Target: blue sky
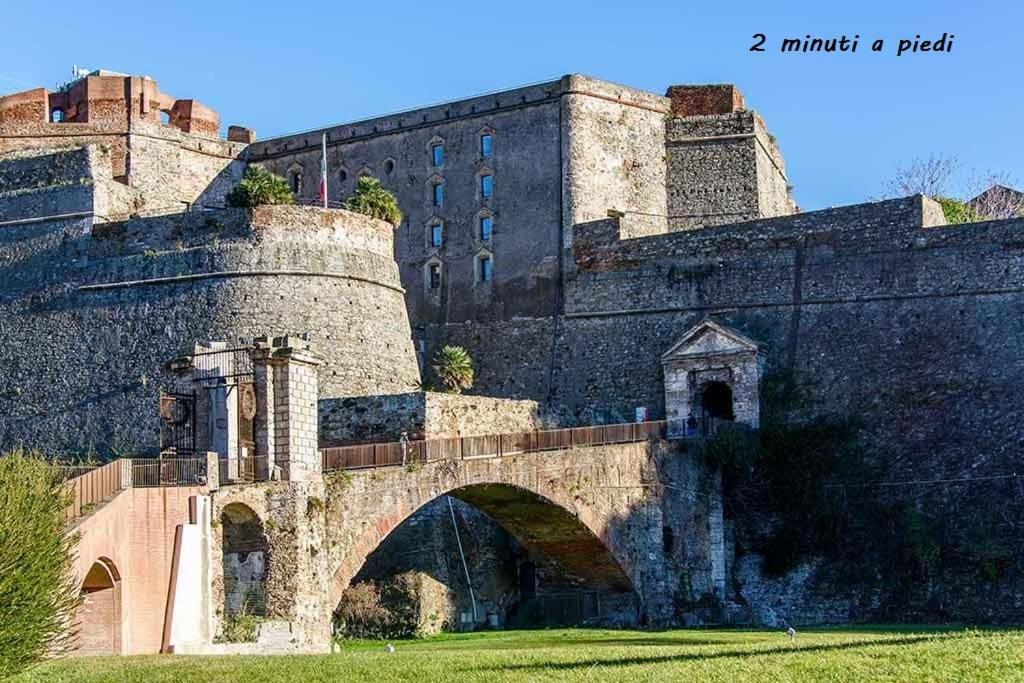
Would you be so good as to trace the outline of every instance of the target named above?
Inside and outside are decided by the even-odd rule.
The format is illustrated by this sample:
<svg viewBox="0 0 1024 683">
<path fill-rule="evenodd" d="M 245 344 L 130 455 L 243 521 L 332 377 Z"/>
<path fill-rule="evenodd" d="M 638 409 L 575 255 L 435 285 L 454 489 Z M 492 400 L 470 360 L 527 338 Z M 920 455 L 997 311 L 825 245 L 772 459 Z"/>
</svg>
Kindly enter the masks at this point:
<svg viewBox="0 0 1024 683">
<path fill-rule="evenodd" d="M 1024 3 L 922 1 L 799 2 L 551 1 L 429 3 L 397 0 L 382 2 L 252 1 L 106 2 L 82 3 L 9 0 L 0 7 L 0 93 L 65 81 L 73 64 L 149 75 L 176 97 L 194 97 L 220 111 L 223 123 L 244 123 L 266 137 L 541 80 L 575 71 L 661 93 L 672 83 L 735 82 L 780 141 L 798 202 L 806 209 L 853 203 L 878 195 L 883 181 L 901 164 L 932 153 L 957 156 L 966 170 L 1006 172 L 1024 184 Z M 856 54 L 779 54 L 780 38 L 809 34 L 825 37 L 860 34 L 861 43 Z M 952 52 L 894 56 L 900 37 L 938 38 L 944 32 L 955 34 Z M 749 53 L 753 33 L 767 34 L 765 53 Z M 870 53 L 867 43 L 874 38 L 886 39 L 885 53 Z"/>
</svg>

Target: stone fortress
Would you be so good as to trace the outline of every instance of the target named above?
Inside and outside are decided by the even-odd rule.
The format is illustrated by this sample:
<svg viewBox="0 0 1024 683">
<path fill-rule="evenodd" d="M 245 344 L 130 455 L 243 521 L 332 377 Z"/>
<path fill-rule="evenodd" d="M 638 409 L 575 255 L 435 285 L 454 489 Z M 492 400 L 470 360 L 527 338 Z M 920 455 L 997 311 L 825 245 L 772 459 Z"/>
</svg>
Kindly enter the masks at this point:
<svg viewBox="0 0 1024 683">
<path fill-rule="evenodd" d="M 165 393 L 197 385 L 196 448 L 223 462 L 254 456 L 267 483 L 232 486 L 211 479 L 191 489 L 124 487 L 112 501 L 77 522 L 84 536 L 80 570 L 94 612 L 111 611 L 91 644 L 97 652 L 210 651 L 232 597 L 226 581 L 261 575 L 266 584 L 267 643 L 314 650 L 326 643 L 330 611 L 376 547 L 410 533 L 405 520 L 437 521 L 442 493 L 458 499 L 460 520 L 482 538 L 499 533 L 480 509 L 519 541 L 519 590 L 525 552 L 541 576 L 572 575 L 572 585 L 635 595 L 636 605 L 604 614 L 627 623 L 699 623 L 713 617 L 707 601 L 758 620 L 839 621 L 875 615 L 879 600 L 840 595 L 824 604 L 798 575 L 772 581 L 759 575 L 756 554 L 736 547 L 716 477 L 673 438 L 693 411 L 757 426 L 765 374 L 785 371 L 802 377 L 817 411 L 857 416 L 866 439 L 888 453 L 893 478 L 940 478 L 1010 467 L 1020 459 L 1024 321 L 1024 220 L 948 226 L 938 205 L 922 196 L 808 212 L 796 209 L 777 142 L 733 85 L 670 86 L 665 97 L 579 76 L 262 142 L 250 130 L 232 125 L 223 141 L 217 114 L 195 101 L 169 98 L 148 78 L 98 71 L 51 93 L 41 89 L 0 97 L 0 362 L 0 445 L 27 445 L 55 454 L 94 453 L 105 458 L 156 454 L 165 424 L 157 405 Z M 400 437 L 446 438 L 667 419 L 669 438 L 597 447 L 357 472 L 339 480 L 321 476 L 321 448 Z M 286 177 L 302 204 L 316 203 L 322 134 L 326 133 L 329 201 L 345 199 L 361 175 L 372 175 L 396 195 L 406 217 L 397 228 L 346 211 L 308 206 L 226 209 L 224 195 L 253 163 Z M 944 609 L 960 619 L 1016 620 L 1024 614 L 1019 580 L 952 592 Z M 420 391 L 433 352 L 445 343 L 467 347 L 478 371 L 473 396 L 443 397 Z M 226 365 L 215 370 L 220 388 L 205 385 L 199 358 L 234 346 L 250 349 L 256 404 L 248 429 L 239 428 L 243 394 Z M 480 598 L 500 604 L 507 584 Z M 239 530 L 263 527 L 263 543 Z M 175 369 L 167 360 L 197 350 Z"/>
</svg>

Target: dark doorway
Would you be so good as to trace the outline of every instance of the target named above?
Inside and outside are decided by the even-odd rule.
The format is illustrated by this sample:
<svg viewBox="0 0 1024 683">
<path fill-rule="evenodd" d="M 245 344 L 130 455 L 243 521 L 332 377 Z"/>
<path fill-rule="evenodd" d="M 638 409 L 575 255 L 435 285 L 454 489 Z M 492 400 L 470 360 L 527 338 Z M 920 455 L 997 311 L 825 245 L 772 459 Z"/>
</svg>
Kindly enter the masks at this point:
<svg viewBox="0 0 1024 683">
<path fill-rule="evenodd" d="M 735 419 L 733 411 L 733 399 L 732 392 L 729 386 L 723 382 L 714 381 L 705 385 L 702 393 L 701 404 L 705 416 L 721 420 L 731 421 Z"/>
</svg>

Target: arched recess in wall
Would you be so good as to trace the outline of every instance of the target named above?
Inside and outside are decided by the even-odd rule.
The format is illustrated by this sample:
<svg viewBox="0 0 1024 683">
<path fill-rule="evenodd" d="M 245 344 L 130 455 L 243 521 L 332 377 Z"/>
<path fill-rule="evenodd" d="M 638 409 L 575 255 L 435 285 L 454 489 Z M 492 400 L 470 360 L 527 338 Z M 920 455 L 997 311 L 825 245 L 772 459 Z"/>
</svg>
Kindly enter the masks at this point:
<svg viewBox="0 0 1024 683">
<path fill-rule="evenodd" d="M 297 163 L 293 163 L 288 169 L 286 173 L 286 177 L 290 188 L 293 194 L 297 196 L 301 195 L 303 187 L 303 170 L 301 165 Z"/>
<path fill-rule="evenodd" d="M 60 123 L 64 122 L 65 118 L 65 111 L 61 108 L 57 107 L 52 110 L 50 116 L 50 121 L 53 123 Z"/>
<path fill-rule="evenodd" d="M 263 523 L 252 509 L 241 503 L 232 503 L 224 507 L 220 517 L 222 532 L 222 562 L 224 582 L 224 597 L 223 612 L 228 618 L 240 615 L 266 616 L 265 584 L 270 568 L 269 546 Z"/>
<path fill-rule="evenodd" d="M 578 606 L 585 595 L 601 595 L 587 608 L 599 611 L 584 616 L 598 622 L 603 618 L 628 622 L 639 619 L 635 590 L 627 569 L 601 538 L 607 537 L 608 529 L 592 529 L 588 522 L 559 503 L 520 486 L 501 483 L 479 483 L 453 489 L 402 515 L 392 510 L 380 510 L 379 519 L 369 519 L 362 536 L 351 544 L 352 552 L 346 553 L 339 568 L 334 572 L 332 602 L 343 607 L 344 590 L 366 578 L 361 572 L 365 565 L 375 563 L 374 553 L 379 550 L 386 552 L 392 534 L 399 536 L 406 521 L 435 502 L 441 502 L 444 507 L 441 523 L 452 524 L 444 496 L 450 496 L 481 512 L 507 532 L 528 554 L 528 560 L 518 563 L 515 571 L 520 574 L 511 583 L 524 599 L 574 595 L 573 602 Z M 448 584 L 448 589 L 465 594 L 453 596 L 460 607 L 470 605 L 462 562 L 456 554 L 455 564 L 447 576 L 432 578 Z M 461 540 L 475 595 L 479 594 L 491 577 L 473 571 L 474 554 L 472 534 L 465 534 Z M 538 602 L 513 608 L 507 616 L 512 622 L 517 609 L 537 609 Z M 418 527 L 413 536 L 426 547 L 431 542 Z M 522 589 L 527 584 L 535 588 L 539 581 L 540 589 L 537 597 Z M 478 611 L 477 622 L 483 621 L 486 615 Z"/>
<path fill-rule="evenodd" d="M 92 655 L 116 655 L 121 653 L 122 627 L 122 615 L 121 576 L 113 562 L 107 558 L 101 557 L 93 563 L 83 582 L 81 589 L 82 602 L 77 612 L 78 639 L 77 644 L 77 653 Z"/>
<path fill-rule="evenodd" d="M 700 397 L 702 413 L 707 417 L 722 420 L 731 421 L 735 419 L 732 388 L 724 381 L 710 381 L 700 387 Z"/>
</svg>

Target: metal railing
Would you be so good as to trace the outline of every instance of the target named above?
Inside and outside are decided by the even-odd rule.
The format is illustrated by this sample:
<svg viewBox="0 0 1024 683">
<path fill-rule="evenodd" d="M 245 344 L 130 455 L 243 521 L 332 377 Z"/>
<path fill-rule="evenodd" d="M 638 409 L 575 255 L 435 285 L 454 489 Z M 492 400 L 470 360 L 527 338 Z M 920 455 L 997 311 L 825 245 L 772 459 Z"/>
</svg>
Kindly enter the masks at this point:
<svg viewBox="0 0 1024 683">
<path fill-rule="evenodd" d="M 204 486 L 207 482 L 207 463 L 205 458 L 162 458 L 158 459 L 131 459 L 131 486 L 137 488 L 192 486 Z"/>
<path fill-rule="evenodd" d="M 376 443 L 324 448 L 321 453 L 324 471 L 358 469 L 432 462 L 449 459 L 498 458 L 509 455 L 644 441 L 654 438 L 665 438 L 667 424 L 664 420 L 638 423 L 629 423 L 490 435 L 421 440 L 406 442 Z"/>
<path fill-rule="evenodd" d="M 73 499 L 65 512 L 66 519 L 70 521 L 90 513 L 98 506 L 108 501 L 121 491 L 130 488 L 178 487 L 203 486 L 207 483 L 206 458 L 144 459 L 121 458 L 101 466 L 60 466 L 60 470 Z"/>
<path fill-rule="evenodd" d="M 268 456 L 247 456 L 236 458 L 222 458 L 218 460 L 218 482 L 221 486 L 236 483 L 251 483 L 255 481 L 267 481 L 272 478 L 268 466 Z"/>
</svg>

